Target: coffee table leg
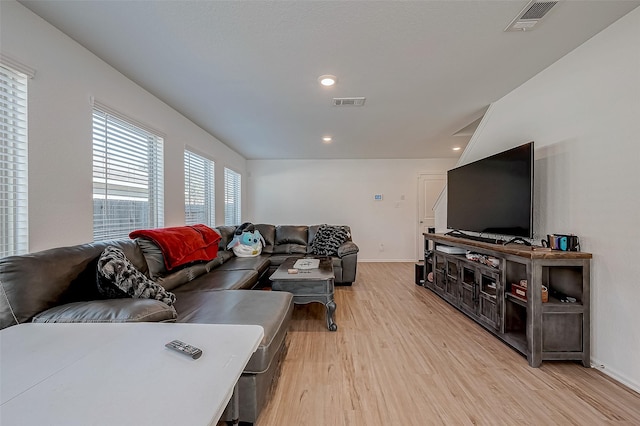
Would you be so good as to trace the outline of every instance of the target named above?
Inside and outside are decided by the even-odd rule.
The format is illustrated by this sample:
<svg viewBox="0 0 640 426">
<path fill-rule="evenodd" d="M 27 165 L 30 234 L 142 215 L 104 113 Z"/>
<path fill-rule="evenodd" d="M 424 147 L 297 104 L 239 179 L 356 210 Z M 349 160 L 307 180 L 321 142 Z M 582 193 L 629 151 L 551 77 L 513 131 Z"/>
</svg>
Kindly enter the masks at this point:
<svg viewBox="0 0 640 426">
<path fill-rule="evenodd" d="M 326 309 L 327 311 L 326 315 L 327 321 L 327 326 L 330 331 L 337 331 L 338 326 L 337 325 L 334 321 L 334 316 L 336 308 L 336 305 L 334 300 L 330 300 L 326 305 Z"/>
<path fill-rule="evenodd" d="M 231 414 L 232 420 L 225 423 L 230 426 L 237 426 L 239 423 L 239 400 L 238 383 L 236 382 L 229 405 L 231 410 Z"/>
</svg>

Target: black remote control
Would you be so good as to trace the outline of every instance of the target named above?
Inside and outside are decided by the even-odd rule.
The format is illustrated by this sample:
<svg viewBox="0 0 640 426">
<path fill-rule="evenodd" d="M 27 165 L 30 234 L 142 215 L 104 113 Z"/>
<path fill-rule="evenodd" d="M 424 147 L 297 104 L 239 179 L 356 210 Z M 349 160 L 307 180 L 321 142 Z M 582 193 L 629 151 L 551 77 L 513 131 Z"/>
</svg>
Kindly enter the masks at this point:
<svg viewBox="0 0 640 426">
<path fill-rule="evenodd" d="M 178 340 L 174 340 L 164 345 L 168 348 L 192 357 L 194 359 L 198 359 L 202 354 L 202 350 Z"/>
</svg>

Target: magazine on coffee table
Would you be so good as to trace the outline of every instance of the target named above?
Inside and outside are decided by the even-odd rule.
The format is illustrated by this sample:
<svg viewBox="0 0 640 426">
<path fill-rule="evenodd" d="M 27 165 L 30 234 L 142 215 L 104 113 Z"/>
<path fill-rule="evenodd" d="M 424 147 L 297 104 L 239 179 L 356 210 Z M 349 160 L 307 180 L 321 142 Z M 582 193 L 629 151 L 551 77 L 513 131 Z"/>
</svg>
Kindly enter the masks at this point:
<svg viewBox="0 0 640 426">
<path fill-rule="evenodd" d="M 309 269 L 316 269 L 319 267 L 320 259 L 299 259 L 294 263 L 293 267 L 296 269 L 300 269 L 302 270 Z"/>
</svg>

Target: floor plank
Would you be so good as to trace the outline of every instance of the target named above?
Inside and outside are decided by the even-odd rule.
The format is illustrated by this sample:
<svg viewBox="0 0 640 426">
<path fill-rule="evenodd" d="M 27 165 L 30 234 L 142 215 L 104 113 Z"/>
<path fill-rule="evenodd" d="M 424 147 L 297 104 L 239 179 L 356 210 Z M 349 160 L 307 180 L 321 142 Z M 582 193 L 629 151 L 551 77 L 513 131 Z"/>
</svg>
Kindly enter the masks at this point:
<svg viewBox="0 0 640 426">
<path fill-rule="evenodd" d="M 256 426 L 287 425 L 393 425 L 470 424 L 513 425 L 584 424 L 640 424 L 640 395 L 605 376 L 600 372 L 572 362 L 545 362 L 537 369 L 529 367 L 525 358 L 510 348 L 431 292 L 414 284 L 414 267 L 412 263 L 360 263 L 357 280 L 352 287 L 337 287 L 336 294 L 338 332 L 326 331 L 323 305 L 317 304 L 296 306 L 289 334 L 289 348 L 278 383 Z"/>
</svg>

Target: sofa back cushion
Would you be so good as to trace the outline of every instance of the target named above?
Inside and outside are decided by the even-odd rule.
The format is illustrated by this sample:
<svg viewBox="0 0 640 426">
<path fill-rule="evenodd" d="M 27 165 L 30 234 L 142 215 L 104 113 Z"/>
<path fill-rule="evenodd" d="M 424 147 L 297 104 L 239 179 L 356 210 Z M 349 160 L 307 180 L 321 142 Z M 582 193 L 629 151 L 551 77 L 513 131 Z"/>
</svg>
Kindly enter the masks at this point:
<svg viewBox="0 0 640 426">
<path fill-rule="evenodd" d="M 273 252 L 275 241 L 275 236 L 276 228 L 274 225 L 266 224 L 256 224 L 255 229 L 259 231 L 263 238 L 265 242 L 265 246 L 263 248 L 262 253 L 267 254 L 272 254 Z"/>
<path fill-rule="evenodd" d="M 212 228 L 202 224 L 183 226 L 135 230 L 129 234 L 129 238 L 145 238 L 154 242 L 162 251 L 164 263 L 167 270 L 170 271 L 198 261 L 208 261 L 216 257 L 219 248 L 220 234 Z"/>
<path fill-rule="evenodd" d="M 219 250 L 227 250 L 227 246 L 231 241 L 233 239 L 236 228 L 236 226 L 219 226 L 214 229 L 221 235 L 221 239 L 219 245 Z"/>
<path fill-rule="evenodd" d="M 280 225 L 275 228 L 275 238 L 273 254 L 307 254 L 308 226 L 304 225 Z"/>
<path fill-rule="evenodd" d="M 122 239 L 53 249 L 25 255 L 8 257 L 0 259 L 0 328 L 30 321 L 34 315 L 58 305 L 80 301 L 99 299 L 96 281 L 98 259 L 105 248 L 110 245 L 120 248 L 135 267 L 144 274 L 148 274 L 147 264 L 140 248 L 133 240 Z"/>
<path fill-rule="evenodd" d="M 136 238 L 135 240 L 141 249 L 143 253 L 148 266 L 148 275 L 152 280 L 156 280 L 160 277 L 167 275 L 167 271 L 162 251 L 160 247 L 151 240 L 144 238 Z"/>
<path fill-rule="evenodd" d="M 140 247 L 143 253 L 149 268 L 149 278 L 159 284 L 167 291 L 171 291 L 177 287 L 188 282 L 209 271 L 213 267 L 217 266 L 215 262 L 223 263 L 225 259 L 231 256 L 222 250 L 218 250 L 217 257 L 211 260 L 207 263 L 197 263 L 185 266 L 172 271 L 167 271 L 162 251 L 158 245 L 154 242 L 145 238 L 137 238 L 136 241 Z M 211 263 L 212 267 L 208 266 Z"/>
</svg>

